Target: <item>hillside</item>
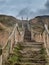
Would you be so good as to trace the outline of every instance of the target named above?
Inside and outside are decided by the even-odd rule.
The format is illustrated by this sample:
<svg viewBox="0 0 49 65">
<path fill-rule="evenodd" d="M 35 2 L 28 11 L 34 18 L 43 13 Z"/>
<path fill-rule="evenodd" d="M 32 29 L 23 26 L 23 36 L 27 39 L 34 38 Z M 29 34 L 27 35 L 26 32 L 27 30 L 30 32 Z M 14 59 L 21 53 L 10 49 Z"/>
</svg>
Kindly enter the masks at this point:
<svg viewBox="0 0 49 65">
<path fill-rule="evenodd" d="M 12 16 L 8 16 L 8 15 L 0 15 L 0 43 L 2 45 L 5 44 L 6 40 L 8 39 L 8 37 L 10 34 L 9 33 L 11 33 L 12 30 L 12 31 L 16 23 L 19 23 L 19 28 L 22 29 L 22 23 L 24 26 L 25 27 L 25 23 L 27 23 L 27 24 L 30 22 L 31 27 L 33 30 L 37 32 L 43 32 L 44 31 L 44 24 L 47 23 L 49 27 L 49 16 L 38 16 L 33 19 L 31 19 L 28 21 L 27 20 L 20 20 L 15 18 L 15 17 Z M 28 22 L 28 23 L 27 22 Z"/>
<path fill-rule="evenodd" d="M 30 22 L 31 27 L 38 32 L 43 32 L 44 30 L 44 25 L 45 23 L 48 24 L 48 29 L 49 27 L 49 16 L 45 16 L 47 15 L 43 16 L 38 16 L 33 19 L 29 20 Z"/>
<path fill-rule="evenodd" d="M 16 17 L 4 15 L 0 15 L 0 45 L 5 46 L 3 45 L 7 42 L 6 41 L 8 38 L 15 25 L 18 21 L 18 19 L 14 18 Z"/>
<path fill-rule="evenodd" d="M 27 20 L 21 20 L 14 18 L 16 17 L 5 15 L 0 15 L 0 31 L 4 29 L 9 32 L 9 31 L 13 30 L 14 27 L 16 23 L 19 23 L 20 28 L 21 27 L 23 23 L 24 24 L 28 22 Z M 43 16 L 38 16 L 34 18 L 29 20 L 31 27 L 38 32 L 42 32 L 44 29 L 44 24 L 47 23 L 49 27 L 49 16 L 45 16 L 47 15 Z"/>
<path fill-rule="evenodd" d="M 0 15 L 0 23 L 1 23 L 7 26 L 12 26 L 19 20 L 15 18 L 16 17 L 4 15 Z"/>
</svg>

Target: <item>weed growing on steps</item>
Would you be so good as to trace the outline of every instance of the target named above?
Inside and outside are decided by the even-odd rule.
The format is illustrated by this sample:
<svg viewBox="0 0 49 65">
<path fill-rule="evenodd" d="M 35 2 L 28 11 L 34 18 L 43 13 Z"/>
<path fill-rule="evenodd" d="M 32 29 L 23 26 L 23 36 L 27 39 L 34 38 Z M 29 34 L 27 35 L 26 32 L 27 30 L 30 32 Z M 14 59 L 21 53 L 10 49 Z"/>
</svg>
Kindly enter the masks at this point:
<svg viewBox="0 0 49 65">
<path fill-rule="evenodd" d="M 10 65 L 14 65 L 20 61 L 21 55 L 20 51 L 18 50 L 22 49 L 21 45 L 18 43 L 17 43 L 14 48 L 13 51 L 12 55 L 11 53 L 8 59 L 8 61 L 7 65 L 9 64 Z"/>
</svg>

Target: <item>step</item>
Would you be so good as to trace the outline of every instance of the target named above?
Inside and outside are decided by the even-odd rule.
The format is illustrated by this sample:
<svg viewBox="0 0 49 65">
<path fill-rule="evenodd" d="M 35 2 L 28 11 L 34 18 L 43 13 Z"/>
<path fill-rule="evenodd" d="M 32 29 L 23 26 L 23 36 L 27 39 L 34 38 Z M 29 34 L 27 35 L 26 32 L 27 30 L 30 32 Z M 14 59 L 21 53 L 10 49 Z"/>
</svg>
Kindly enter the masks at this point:
<svg viewBox="0 0 49 65">
<path fill-rule="evenodd" d="M 21 57 L 20 62 L 28 62 L 37 63 L 41 63 L 45 62 L 45 59 L 39 59 L 27 58 L 22 58 Z"/>
<path fill-rule="evenodd" d="M 42 57 L 41 51 L 43 43 L 37 42 L 21 42 L 19 43 L 21 46 L 23 48 L 18 51 L 21 53 L 21 57 L 19 61 L 18 62 L 19 64 L 17 65 L 21 64 L 19 65 L 45 65 L 46 62 L 44 57 Z M 16 44 L 15 47 L 17 46 Z"/>
<path fill-rule="evenodd" d="M 35 51 L 36 51 L 35 55 L 38 51 L 39 53 L 41 49 L 38 48 L 34 49 L 36 48 L 28 49 L 30 48 L 26 49 L 26 48 L 22 50 L 19 50 L 19 52 L 23 54 L 25 54 L 29 53 L 27 54 L 32 53 Z"/>
<path fill-rule="evenodd" d="M 21 45 L 23 47 L 31 47 L 38 48 L 42 48 L 42 45 L 44 44 L 40 43 L 30 42 L 21 42 L 17 44 Z M 16 44 L 13 46 L 16 47 L 18 45 Z"/>
<path fill-rule="evenodd" d="M 24 58 L 41 58 L 42 56 L 42 54 L 34 54 L 30 53 L 32 54 L 22 54 L 20 55 Z"/>
<path fill-rule="evenodd" d="M 21 45 L 21 47 L 28 47 L 31 48 L 29 47 L 37 48 L 41 48 L 41 45 Z"/>
<path fill-rule="evenodd" d="M 37 57 L 39 56 L 36 56 L 32 58 L 28 57 L 30 58 L 22 57 L 21 60 L 32 60 L 39 61 L 37 60 L 43 61 L 44 60 L 45 62 L 45 58 L 41 58 L 41 56 Z"/>
<path fill-rule="evenodd" d="M 28 47 L 26 48 L 30 47 L 37 48 L 41 48 L 42 47 L 42 43 L 38 43 L 30 42 L 21 42 L 17 44 L 21 45 L 21 47 Z M 18 45 L 13 46 L 16 47 Z"/>
<path fill-rule="evenodd" d="M 37 46 L 39 45 L 21 45 L 21 50 L 30 50 L 35 51 L 36 50 L 37 51 L 42 49 L 41 45 Z M 14 48 L 18 47 L 16 46 L 15 44 Z"/>
<path fill-rule="evenodd" d="M 42 45 L 44 43 L 38 42 L 19 42 L 22 44 L 28 44 L 33 45 L 31 44 L 36 45 Z"/>
<path fill-rule="evenodd" d="M 25 62 L 19 62 L 15 64 L 18 65 L 45 65 L 46 63 L 47 62 L 38 63 L 40 62 L 36 63 L 38 62 L 35 63 Z"/>
<path fill-rule="evenodd" d="M 28 54 L 32 53 L 33 54 L 41 54 L 40 49 L 39 51 L 35 50 L 34 51 L 30 50 L 32 51 L 22 50 L 24 51 L 20 50 L 19 50 L 21 53 L 25 55 Z M 27 52 L 28 52 L 28 53 L 27 54 Z"/>
<path fill-rule="evenodd" d="M 34 54 L 30 53 L 32 54 L 21 54 L 22 58 L 33 58 L 33 59 L 37 58 L 40 59 L 38 58 L 42 59 L 44 58 L 43 55 L 44 54 Z"/>
</svg>

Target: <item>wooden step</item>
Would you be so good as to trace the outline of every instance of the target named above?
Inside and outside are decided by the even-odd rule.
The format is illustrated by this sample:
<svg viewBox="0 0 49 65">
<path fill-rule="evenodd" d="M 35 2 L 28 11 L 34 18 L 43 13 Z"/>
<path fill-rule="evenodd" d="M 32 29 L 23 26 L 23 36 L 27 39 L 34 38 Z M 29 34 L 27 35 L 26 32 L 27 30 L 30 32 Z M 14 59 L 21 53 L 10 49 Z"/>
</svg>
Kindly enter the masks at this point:
<svg viewBox="0 0 49 65">
<path fill-rule="evenodd" d="M 20 61 L 23 62 L 38 62 L 36 63 L 41 62 L 45 62 L 45 59 L 41 59 L 35 58 L 37 59 L 29 58 L 21 58 Z"/>
<path fill-rule="evenodd" d="M 30 53 L 32 54 L 22 54 L 22 57 L 25 58 L 40 58 L 41 60 L 42 54 L 34 54 Z"/>
<path fill-rule="evenodd" d="M 19 49 L 20 54 L 21 52 L 21 57 L 18 62 L 19 64 L 17 65 L 21 64 L 19 65 L 41 65 L 39 64 L 44 65 L 45 65 L 46 62 L 44 57 L 42 55 L 41 50 L 43 47 L 43 43 L 37 42 L 23 42 L 21 43 L 22 42 L 19 43 L 22 48 L 23 49 Z M 17 46 L 16 44 L 15 47 Z"/>
<path fill-rule="evenodd" d="M 45 65 L 47 63 L 45 62 L 41 62 L 43 63 L 38 62 L 37 64 L 37 62 L 35 63 L 25 62 L 27 63 L 23 62 L 19 62 L 15 64 L 18 65 Z"/>
<path fill-rule="evenodd" d="M 38 52 L 39 50 L 39 53 L 41 49 L 37 48 L 39 49 L 35 48 L 37 49 L 33 48 L 35 49 L 32 48 L 32 50 L 28 48 L 29 49 L 26 48 L 18 51 L 23 54 L 25 54 L 29 53 L 27 54 L 32 53 L 32 55 L 34 51 Z M 37 54 L 36 52 L 35 54 Z"/>
<path fill-rule="evenodd" d="M 18 44 L 25 45 L 41 45 L 42 47 L 43 43 L 39 42 L 21 42 Z"/>
<path fill-rule="evenodd" d="M 41 54 L 40 50 L 37 50 L 35 49 L 30 51 L 28 50 L 19 50 L 19 52 L 23 52 L 21 53 L 26 55 L 28 51 L 28 54 L 32 54 L 30 53 L 35 54 Z"/>
<path fill-rule="evenodd" d="M 23 47 L 28 47 L 31 48 L 29 47 L 36 48 L 41 48 L 41 45 L 20 45 Z"/>
<path fill-rule="evenodd" d="M 31 61 L 35 60 L 36 61 L 41 61 L 39 60 L 43 61 L 44 60 L 45 62 L 46 59 L 40 57 L 42 56 L 38 57 L 34 56 L 36 57 L 32 56 L 33 57 L 30 56 L 28 57 L 22 57 L 21 61 L 23 62 L 23 61 L 27 62 L 25 61 Z"/>
</svg>

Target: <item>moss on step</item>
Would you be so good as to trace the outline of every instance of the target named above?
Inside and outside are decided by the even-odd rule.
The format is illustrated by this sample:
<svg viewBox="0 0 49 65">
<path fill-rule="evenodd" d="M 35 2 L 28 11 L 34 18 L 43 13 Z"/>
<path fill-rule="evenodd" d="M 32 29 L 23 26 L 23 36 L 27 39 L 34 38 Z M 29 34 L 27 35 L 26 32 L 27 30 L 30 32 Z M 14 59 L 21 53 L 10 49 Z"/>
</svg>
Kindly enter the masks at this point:
<svg viewBox="0 0 49 65">
<path fill-rule="evenodd" d="M 21 49 L 21 45 L 19 44 L 15 45 L 15 46 L 13 50 L 13 54 L 10 55 L 8 59 L 8 61 L 10 65 L 14 65 L 19 62 L 21 57 L 21 53 L 18 51 Z"/>
</svg>

